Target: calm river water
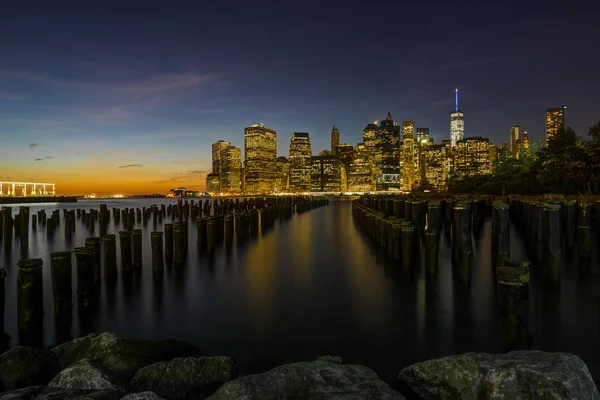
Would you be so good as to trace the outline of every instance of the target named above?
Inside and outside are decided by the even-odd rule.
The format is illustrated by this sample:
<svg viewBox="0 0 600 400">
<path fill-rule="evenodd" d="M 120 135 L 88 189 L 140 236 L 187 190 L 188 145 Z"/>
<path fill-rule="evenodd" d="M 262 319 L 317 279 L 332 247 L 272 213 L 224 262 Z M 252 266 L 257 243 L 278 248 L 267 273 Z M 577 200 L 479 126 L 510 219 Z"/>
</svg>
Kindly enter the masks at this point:
<svg viewBox="0 0 600 400">
<path fill-rule="evenodd" d="M 151 269 L 150 231 L 162 229 L 162 225 L 153 226 L 151 217 L 144 229 L 144 272 L 132 282 L 120 276 L 114 287 L 103 284 L 98 312 L 94 317 L 82 321 L 74 311 L 72 325 L 54 326 L 49 253 L 84 245 L 85 238 L 92 235 L 78 220 L 76 233 L 70 244 L 65 243 L 64 221 L 50 240 L 42 227 L 30 232 L 28 257 L 44 259 L 44 345 L 51 345 L 68 337 L 106 331 L 155 340 L 173 337 L 193 343 L 209 355 L 229 355 L 236 359 L 241 372 L 258 372 L 282 363 L 313 359 L 323 354 L 341 355 L 347 362 L 363 364 L 373 369 L 386 381 L 392 382 L 403 367 L 418 361 L 461 352 L 500 352 L 504 350 L 491 257 L 491 222 L 487 220 L 479 237 L 474 238 L 475 254 L 470 284 L 459 284 L 453 279 L 449 244 L 443 236 L 439 256 L 439 274 L 434 282 L 426 282 L 423 262 L 411 272 L 406 272 L 375 249 L 352 217 L 350 199 L 331 199 L 330 205 L 298 215 L 241 244 L 221 245 L 212 256 L 198 252 L 195 243 L 195 224 L 190 223 L 190 245 L 186 264 L 179 268 L 165 267 L 164 279 L 154 279 Z M 584 271 L 572 260 L 564 261 L 559 288 L 548 287 L 535 274 L 530 285 L 529 312 L 530 348 L 550 351 L 569 351 L 578 355 L 588 364 L 597 382 L 600 375 L 600 276 L 598 254 L 595 250 L 590 269 Z M 6 330 L 13 337 L 12 346 L 18 343 L 16 304 L 16 263 L 22 255 L 17 237 L 11 250 L 0 245 L 0 257 L 8 271 L 6 282 Z M 85 200 L 69 204 L 31 204 L 31 216 L 44 207 L 49 215 L 54 208 L 98 208 L 101 202 L 110 208 L 139 207 L 174 202 L 166 199 L 137 199 L 133 200 Z M 527 252 L 516 229 L 511 229 L 511 257 L 527 260 Z M 110 222 L 109 234 L 124 229 Z M 594 232 L 594 243 L 600 242 Z"/>
</svg>

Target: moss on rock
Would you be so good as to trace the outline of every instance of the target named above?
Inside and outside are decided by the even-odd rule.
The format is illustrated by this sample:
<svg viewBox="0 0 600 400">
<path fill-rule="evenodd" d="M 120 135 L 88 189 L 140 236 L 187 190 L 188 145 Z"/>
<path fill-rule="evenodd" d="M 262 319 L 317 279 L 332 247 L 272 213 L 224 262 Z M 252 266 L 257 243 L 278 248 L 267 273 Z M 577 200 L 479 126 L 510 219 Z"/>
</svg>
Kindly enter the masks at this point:
<svg viewBox="0 0 600 400">
<path fill-rule="evenodd" d="M 117 384 L 114 378 L 108 373 L 91 365 L 88 361 L 83 360 L 66 368 L 57 375 L 48 385 L 50 387 L 69 389 L 92 390 L 107 390 L 124 391 Z"/>
<path fill-rule="evenodd" d="M 58 364 L 49 352 L 42 349 L 29 347 L 17 346 L 0 355 L 0 390 L 10 390 L 22 388 L 30 386 L 47 384 L 59 370 Z"/>
</svg>

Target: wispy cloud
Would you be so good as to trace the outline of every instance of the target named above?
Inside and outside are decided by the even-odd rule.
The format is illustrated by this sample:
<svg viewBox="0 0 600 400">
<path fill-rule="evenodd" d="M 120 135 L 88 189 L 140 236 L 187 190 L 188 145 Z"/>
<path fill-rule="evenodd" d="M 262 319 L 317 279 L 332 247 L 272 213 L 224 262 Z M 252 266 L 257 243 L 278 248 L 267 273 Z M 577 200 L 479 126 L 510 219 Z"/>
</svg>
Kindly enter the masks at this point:
<svg viewBox="0 0 600 400">
<path fill-rule="evenodd" d="M 47 157 L 39 158 L 34 158 L 33 161 L 43 161 L 56 158 L 57 157 L 49 156 L 45 156 Z"/>
<path fill-rule="evenodd" d="M 38 146 L 39 148 L 39 144 L 35 143 L 32 143 L 28 145 L 28 147 L 30 151 L 34 151 Z"/>
<path fill-rule="evenodd" d="M 140 168 L 144 166 L 141 164 L 127 164 L 129 165 L 124 165 L 117 167 L 120 168 L 127 168 L 138 167 Z"/>
<path fill-rule="evenodd" d="M 17 101 L 25 100 L 24 99 L 24 97 L 7 91 L 0 89 L 0 100 Z"/>
<path fill-rule="evenodd" d="M 175 182 L 179 182 L 193 180 L 201 179 L 211 172 L 207 170 L 189 170 L 178 173 L 167 179 L 156 181 L 153 183 L 157 184 L 161 184 Z"/>
<path fill-rule="evenodd" d="M 463 62 L 453 63 L 441 66 L 434 68 L 438 71 L 443 71 L 447 70 L 458 69 L 472 66 L 487 63 L 493 62 L 495 60 L 492 58 L 486 58 L 484 59 L 472 60 Z"/>
</svg>

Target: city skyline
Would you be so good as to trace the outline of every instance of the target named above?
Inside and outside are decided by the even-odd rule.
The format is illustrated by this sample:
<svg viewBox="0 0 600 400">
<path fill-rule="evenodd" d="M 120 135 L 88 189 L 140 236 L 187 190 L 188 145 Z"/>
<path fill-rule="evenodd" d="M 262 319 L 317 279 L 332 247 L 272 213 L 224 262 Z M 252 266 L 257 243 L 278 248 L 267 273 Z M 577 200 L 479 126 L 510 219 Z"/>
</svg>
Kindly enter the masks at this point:
<svg viewBox="0 0 600 400">
<path fill-rule="evenodd" d="M 13 39 L 0 45 L 4 56 L 0 72 L 0 134 L 3 151 L 0 167 L 1 180 L 55 182 L 59 193 L 163 193 L 177 185 L 203 191 L 206 176 L 211 170 L 211 144 L 222 138 L 244 152 L 243 128 L 261 122 L 278 132 L 277 155 L 286 155 L 292 132 L 310 132 L 313 152 L 331 147 L 331 127 L 340 128 L 340 143 L 359 144 L 366 122 L 384 119 L 388 109 L 397 121 L 414 120 L 416 126 L 428 127 L 436 144 L 449 138 L 449 114 L 454 106 L 453 90 L 458 87 L 465 116 L 465 137 L 481 136 L 498 145 L 507 140 L 512 125 L 519 125 L 532 142 L 544 141 L 546 129 L 545 111 L 550 108 L 568 104 L 566 124 L 583 133 L 597 118 L 595 112 L 600 106 L 594 94 L 599 84 L 595 76 L 598 55 L 594 47 L 600 36 L 591 23 L 592 9 L 550 2 L 541 7 L 527 1 L 502 5 L 462 4 L 450 9 L 442 2 L 425 5 L 354 4 L 343 10 L 333 4 L 305 4 L 303 8 L 268 2 L 257 8 L 242 4 L 233 12 L 225 5 L 210 6 L 190 5 L 165 9 L 149 3 L 141 7 L 108 1 L 101 6 L 75 3 L 56 8 L 43 1 L 36 6 L 15 3 L 3 5 L 0 33 Z M 385 10 L 388 14 L 409 13 L 419 17 L 396 28 L 364 29 L 356 16 Z M 385 54 L 380 63 L 365 62 L 370 53 Z M 564 18 L 560 35 L 555 33 L 556 19 Z M 270 21 L 262 26 L 252 24 L 252 17 Z M 331 18 L 336 19 L 336 32 L 329 30 Z M 424 21 L 428 29 L 413 29 Z M 107 20 L 114 29 L 105 30 Z M 452 39 L 462 45 L 450 46 Z"/>
</svg>

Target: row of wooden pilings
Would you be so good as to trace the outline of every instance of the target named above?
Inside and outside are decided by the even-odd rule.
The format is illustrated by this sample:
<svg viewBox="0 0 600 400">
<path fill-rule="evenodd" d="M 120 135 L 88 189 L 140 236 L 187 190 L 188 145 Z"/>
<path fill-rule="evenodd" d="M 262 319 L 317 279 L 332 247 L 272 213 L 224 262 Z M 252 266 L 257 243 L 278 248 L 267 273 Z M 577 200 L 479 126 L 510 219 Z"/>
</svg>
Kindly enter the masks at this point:
<svg viewBox="0 0 600 400">
<path fill-rule="evenodd" d="M 118 231 L 118 236 L 114 234 L 105 234 L 100 237 L 95 236 L 86 238 L 84 247 L 75 247 L 73 251 L 62 251 L 49 254 L 55 318 L 70 318 L 73 309 L 72 254 L 75 254 L 76 297 L 79 311 L 83 312 L 96 306 L 102 280 L 113 281 L 117 278 L 117 238 L 119 245 L 119 253 L 121 273 L 140 273 L 143 266 L 142 229 Z M 231 245 L 235 236 L 238 243 L 258 234 L 259 228 L 263 233 L 274 226 L 275 222 L 290 219 L 295 211 L 300 213 L 329 204 L 328 200 L 308 197 L 287 197 L 280 199 L 256 199 L 250 202 L 218 202 L 215 210 L 228 214 L 198 217 L 196 213 L 196 239 L 199 251 L 211 253 L 221 241 Z M 18 332 L 24 337 L 42 329 L 43 303 L 43 260 L 39 258 L 18 260 L 17 289 Z M 163 273 L 165 262 L 177 267 L 185 263 L 189 244 L 188 220 L 183 218 L 179 221 L 164 224 L 164 231 L 151 231 L 152 269 L 154 276 L 160 277 Z M 109 211 L 105 205 L 101 205 L 99 210 L 80 211 L 79 210 L 64 211 L 65 225 L 72 224 L 71 233 L 75 230 L 74 223 L 76 214 L 87 227 L 95 220 L 108 221 Z M 176 206 L 160 207 L 155 206 L 140 210 L 141 215 L 156 216 L 157 220 L 162 213 L 186 216 L 185 203 L 179 202 Z M 6 269 L 0 269 L 0 328 L 4 328 L 4 301 Z M 59 213 L 53 213 L 52 222 L 54 226 L 59 226 Z M 120 214 L 124 219 L 134 215 L 132 208 Z M 116 220 L 119 211 L 114 209 L 113 214 Z"/>
</svg>

